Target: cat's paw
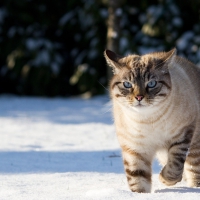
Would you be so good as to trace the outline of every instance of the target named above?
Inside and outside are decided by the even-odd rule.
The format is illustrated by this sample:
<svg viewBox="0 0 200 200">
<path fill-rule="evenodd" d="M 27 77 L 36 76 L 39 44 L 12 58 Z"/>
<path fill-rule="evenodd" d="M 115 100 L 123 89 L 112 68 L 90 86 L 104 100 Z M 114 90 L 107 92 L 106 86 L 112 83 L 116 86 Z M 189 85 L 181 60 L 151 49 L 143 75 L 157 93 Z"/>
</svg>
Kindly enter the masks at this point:
<svg viewBox="0 0 200 200">
<path fill-rule="evenodd" d="M 132 178 L 130 179 L 129 180 L 129 187 L 132 192 L 143 193 L 150 193 L 151 191 L 151 183 L 146 181 L 145 179 L 141 178 Z"/>
<path fill-rule="evenodd" d="M 200 179 L 187 179 L 186 182 L 187 180 L 187 185 L 190 187 L 200 187 Z"/>
<path fill-rule="evenodd" d="M 142 193 L 150 193 L 151 191 L 151 186 L 150 185 L 147 187 L 137 186 L 135 187 L 129 186 L 131 191 L 133 192 Z"/>
<path fill-rule="evenodd" d="M 161 172 L 159 176 L 159 180 L 164 184 L 168 186 L 171 186 L 176 184 L 176 183 L 181 181 L 182 179 L 182 174 L 178 176 L 174 175 L 176 174 L 170 173 L 171 172 L 167 171 L 165 167 L 164 167 Z M 173 174 L 173 176 L 171 175 Z"/>
<path fill-rule="evenodd" d="M 180 177 L 176 180 L 171 180 L 164 178 L 160 173 L 159 178 L 159 180 L 164 184 L 168 186 L 171 186 L 176 184 L 176 183 L 181 181 L 182 179 L 182 177 Z"/>
</svg>

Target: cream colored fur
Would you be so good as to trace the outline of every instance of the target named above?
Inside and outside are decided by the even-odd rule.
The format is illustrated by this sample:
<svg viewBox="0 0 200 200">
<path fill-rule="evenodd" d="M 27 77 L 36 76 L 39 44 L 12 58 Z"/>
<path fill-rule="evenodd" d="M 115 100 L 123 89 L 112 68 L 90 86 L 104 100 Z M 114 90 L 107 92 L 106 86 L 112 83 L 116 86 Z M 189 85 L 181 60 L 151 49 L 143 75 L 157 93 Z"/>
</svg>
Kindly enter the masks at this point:
<svg viewBox="0 0 200 200">
<path fill-rule="evenodd" d="M 110 91 L 113 104 L 114 121 L 119 142 L 122 149 L 123 158 L 125 162 L 124 166 L 127 173 L 127 178 L 129 182 L 130 190 L 138 192 L 150 192 L 151 188 L 151 182 L 148 177 L 148 171 L 151 175 L 151 164 L 156 154 L 164 168 L 163 169 L 160 176 L 160 180 L 167 185 L 172 185 L 181 180 L 182 178 L 182 172 L 178 162 L 176 170 L 176 159 L 173 158 L 170 162 L 170 155 L 176 156 L 176 153 L 182 154 L 181 149 L 189 148 L 192 152 L 190 158 L 190 152 L 185 162 L 185 176 L 189 186 L 199 186 L 198 181 L 200 181 L 200 71 L 195 65 L 184 59 L 177 56 L 174 54 L 167 57 L 166 65 L 169 71 L 171 83 L 171 90 L 167 92 L 167 97 L 161 98 L 149 105 L 145 98 L 141 102 L 144 106 L 136 106 L 138 102 L 135 98 L 130 99 L 127 101 L 125 96 L 120 98 L 115 95 L 119 93 L 117 86 L 113 87 Z M 127 70 L 127 67 L 130 68 L 129 63 L 125 68 L 117 66 L 121 59 L 115 60 L 106 55 L 107 63 L 118 70 L 111 82 L 111 86 L 115 80 L 121 81 L 123 70 Z M 158 57 L 161 55 L 160 54 L 148 54 L 142 57 L 141 59 L 146 62 L 153 57 Z M 187 134 L 190 134 L 192 139 L 189 144 L 185 143 L 181 144 Z M 199 163 L 198 165 L 193 165 L 194 161 L 194 156 L 195 154 Z M 166 177 L 171 177 L 171 174 L 174 174 L 175 179 L 168 178 Z M 191 168 L 195 168 L 196 173 L 194 176 L 194 171 L 191 171 Z M 139 169 L 142 173 L 135 174 Z M 167 90 L 163 85 L 163 91 Z M 186 133 L 192 128 L 192 132 Z M 134 172 L 132 177 L 130 172 Z M 132 59 L 130 55 L 128 60 Z M 186 153 L 184 149 L 183 154 Z"/>
</svg>

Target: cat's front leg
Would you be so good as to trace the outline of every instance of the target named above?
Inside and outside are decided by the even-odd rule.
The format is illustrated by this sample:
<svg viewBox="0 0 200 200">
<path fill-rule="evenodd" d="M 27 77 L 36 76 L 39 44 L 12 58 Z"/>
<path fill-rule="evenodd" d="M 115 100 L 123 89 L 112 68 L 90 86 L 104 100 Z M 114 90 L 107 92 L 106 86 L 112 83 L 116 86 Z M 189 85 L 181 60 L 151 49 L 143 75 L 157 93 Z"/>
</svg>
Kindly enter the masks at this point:
<svg viewBox="0 0 200 200">
<path fill-rule="evenodd" d="M 168 152 L 168 159 L 167 163 L 162 170 L 159 177 L 160 181 L 166 185 L 170 186 L 173 185 L 182 180 L 182 176 L 184 168 L 184 161 L 185 163 L 187 153 L 191 139 L 191 136 L 189 135 L 180 140 L 171 144 L 171 145 Z"/>
<path fill-rule="evenodd" d="M 150 157 L 146 156 L 138 151 L 132 149 L 126 146 L 122 146 L 122 150 L 124 163 L 124 166 L 127 178 L 128 183 L 131 190 L 131 191 L 141 193 L 147 193 L 151 192 L 151 161 Z"/>
</svg>

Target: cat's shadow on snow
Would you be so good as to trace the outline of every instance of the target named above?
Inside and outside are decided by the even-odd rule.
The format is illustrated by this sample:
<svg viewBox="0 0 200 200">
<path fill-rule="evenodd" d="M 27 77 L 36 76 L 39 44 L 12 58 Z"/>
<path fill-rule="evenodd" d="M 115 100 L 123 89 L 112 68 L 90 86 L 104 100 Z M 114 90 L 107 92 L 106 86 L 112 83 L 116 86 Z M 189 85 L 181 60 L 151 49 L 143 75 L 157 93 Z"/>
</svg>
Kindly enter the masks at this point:
<svg viewBox="0 0 200 200">
<path fill-rule="evenodd" d="M 200 188 L 196 188 L 184 187 L 176 187 L 172 188 L 168 188 L 155 190 L 154 193 L 200 193 Z"/>
</svg>

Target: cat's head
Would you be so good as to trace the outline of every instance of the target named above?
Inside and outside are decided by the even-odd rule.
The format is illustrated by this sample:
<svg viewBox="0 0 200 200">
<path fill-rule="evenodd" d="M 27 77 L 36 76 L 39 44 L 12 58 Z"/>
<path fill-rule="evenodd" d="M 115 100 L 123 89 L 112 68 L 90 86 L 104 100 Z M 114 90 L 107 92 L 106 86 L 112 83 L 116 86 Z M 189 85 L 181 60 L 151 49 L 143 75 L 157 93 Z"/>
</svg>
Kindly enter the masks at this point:
<svg viewBox="0 0 200 200">
<path fill-rule="evenodd" d="M 171 64 L 176 53 L 176 48 L 168 52 L 164 52 L 152 53 L 141 56 L 137 55 L 131 55 L 123 57 L 116 54 L 110 50 L 106 50 L 104 53 L 107 63 L 113 70 L 114 75 L 110 83 L 110 89 L 111 97 L 115 99 L 125 105 L 133 108 L 138 109 L 150 107 L 157 105 L 164 101 L 169 95 L 171 90 L 171 80 L 169 70 L 170 62 Z"/>
</svg>

